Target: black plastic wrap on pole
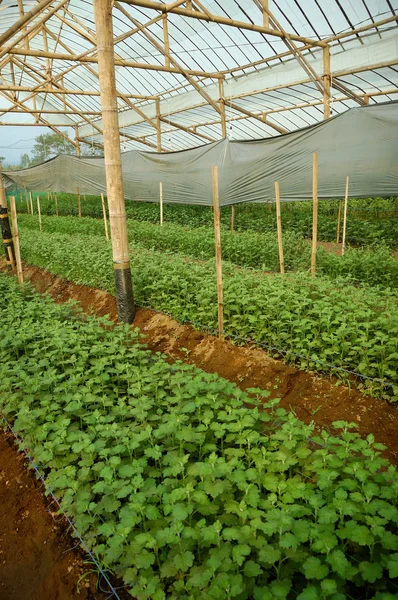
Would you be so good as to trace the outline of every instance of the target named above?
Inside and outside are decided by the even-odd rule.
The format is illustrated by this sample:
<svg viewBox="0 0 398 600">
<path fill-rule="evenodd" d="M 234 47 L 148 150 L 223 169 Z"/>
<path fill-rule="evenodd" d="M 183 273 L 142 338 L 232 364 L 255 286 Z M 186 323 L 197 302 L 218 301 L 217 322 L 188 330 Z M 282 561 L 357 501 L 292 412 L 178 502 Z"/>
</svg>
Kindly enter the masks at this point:
<svg viewBox="0 0 398 600">
<path fill-rule="evenodd" d="M 8 214 L 8 207 L 0 207 L 0 224 L 6 259 L 7 265 L 8 270 L 12 270 L 16 264 L 14 247 L 12 237 L 11 229 Z"/>
<path fill-rule="evenodd" d="M 115 286 L 119 321 L 129 324 L 133 322 L 135 316 L 136 310 L 134 299 L 132 284 L 132 279 L 130 265 L 126 263 L 121 264 L 117 263 L 114 263 Z"/>
</svg>

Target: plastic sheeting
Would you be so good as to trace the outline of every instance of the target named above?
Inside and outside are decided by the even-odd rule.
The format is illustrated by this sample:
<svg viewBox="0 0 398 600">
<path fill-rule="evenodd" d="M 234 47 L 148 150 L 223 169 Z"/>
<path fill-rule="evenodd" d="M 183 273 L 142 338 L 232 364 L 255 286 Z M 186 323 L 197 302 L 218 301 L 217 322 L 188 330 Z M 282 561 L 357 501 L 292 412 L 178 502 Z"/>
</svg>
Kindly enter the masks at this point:
<svg viewBox="0 0 398 600">
<path fill-rule="evenodd" d="M 346 175 L 350 178 L 349 197 L 390 196 L 398 194 L 398 102 L 355 108 L 319 124 L 287 134 L 264 140 L 238 142 L 225 140 L 188 150 L 171 153 L 127 152 L 122 155 L 123 175 L 125 197 L 129 200 L 159 202 L 159 182 L 163 183 L 163 202 L 212 205 L 212 183 L 211 166 L 219 166 L 220 205 L 226 205 L 241 202 L 262 202 L 274 199 L 274 182 L 279 181 L 282 201 L 310 199 L 312 195 L 312 152 L 318 152 L 319 174 L 318 198 L 343 197 L 345 190 Z M 83 158 L 61 155 L 40 165 L 19 171 L 5 171 L 6 175 L 16 183 L 33 191 L 48 191 L 76 193 L 78 189 L 84 194 L 106 193 L 105 167 L 103 158 Z"/>
</svg>

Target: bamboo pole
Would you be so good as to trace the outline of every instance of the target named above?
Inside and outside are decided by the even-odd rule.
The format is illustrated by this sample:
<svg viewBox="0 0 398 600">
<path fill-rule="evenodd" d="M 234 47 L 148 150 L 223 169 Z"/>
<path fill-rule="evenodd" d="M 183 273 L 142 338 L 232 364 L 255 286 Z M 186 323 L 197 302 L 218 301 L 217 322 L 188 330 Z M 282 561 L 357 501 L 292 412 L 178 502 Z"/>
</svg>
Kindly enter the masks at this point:
<svg viewBox="0 0 398 600">
<path fill-rule="evenodd" d="M 78 216 L 81 217 L 81 203 L 80 188 L 77 188 L 77 193 L 78 211 Z"/>
<path fill-rule="evenodd" d="M 342 256 L 343 256 L 345 252 L 346 238 L 346 227 L 347 219 L 348 197 L 349 175 L 346 178 L 346 185 L 345 194 L 344 207 L 343 226 L 342 247 Z"/>
<path fill-rule="evenodd" d="M 163 226 L 163 184 L 161 181 L 159 184 L 160 202 L 160 225 Z"/>
<path fill-rule="evenodd" d="M 106 210 L 104 197 L 103 193 L 101 193 L 101 197 L 103 214 L 104 223 L 105 235 L 106 239 L 109 240 L 108 226 Z"/>
<path fill-rule="evenodd" d="M 313 207 L 313 215 L 312 238 L 311 268 L 311 273 L 312 277 L 316 277 L 316 263 L 317 241 L 318 210 L 318 155 L 315 151 L 312 156 L 313 156 L 313 164 L 312 185 Z"/>
<path fill-rule="evenodd" d="M 25 201 L 26 199 L 27 214 L 31 213 L 30 212 L 29 205 L 29 200 L 27 191 L 26 182 L 24 185 Z"/>
<path fill-rule="evenodd" d="M 235 206 L 236 205 L 232 204 L 231 209 L 231 231 L 234 231 L 235 219 Z"/>
<path fill-rule="evenodd" d="M 94 14 L 95 18 L 101 104 L 107 190 L 113 257 L 113 261 L 119 320 L 131 324 L 135 315 L 135 307 L 131 275 L 126 214 L 123 185 L 120 144 L 117 97 L 115 75 L 115 60 L 113 40 L 112 0 L 94 0 Z"/>
<path fill-rule="evenodd" d="M 216 262 L 217 287 L 218 309 L 218 333 L 220 338 L 222 338 L 224 333 L 223 304 L 223 291 L 222 268 L 221 238 L 220 231 L 220 217 L 219 196 L 218 173 L 218 167 L 214 166 L 212 169 L 212 187 L 213 197 L 214 219 L 215 248 Z"/>
<path fill-rule="evenodd" d="M 340 232 L 341 214 L 342 203 L 341 198 L 339 202 L 338 213 L 337 225 L 336 238 L 336 243 L 339 243 L 340 237 Z"/>
<path fill-rule="evenodd" d="M 30 202 L 30 211 L 32 215 L 34 214 L 33 209 L 33 201 L 32 192 L 29 192 Z"/>
<path fill-rule="evenodd" d="M 55 205 L 56 211 L 56 215 L 58 218 L 59 214 L 58 205 L 58 200 L 57 193 L 54 193 Z"/>
<path fill-rule="evenodd" d="M 11 213 L 13 232 L 14 244 L 16 261 L 18 282 L 20 284 L 24 284 L 21 257 L 20 251 L 19 236 L 17 220 L 17 213 L 16 208 L 15 197 L 11 195 L 10 200 Z"/>
<path fill-rule="evenodd" d="M 20 192 L 20 204 L 22 204 L 23 200 L 23 195 L 21 190 Z"/>
<path fill-rule="evenodd" d="M 282 232 L 281 211 L 279 182 L 275 182 L 276 211 L 277 220 L 277 224 L 278 246 L 279 252 L 280 270 L 281 274 L 285 274 L 284 263 L 283 243 Z"/>
<path fill-rule="evenodd" d="M 0 166 L 0 227 L 3 240 L 7 266 L 7 270 L 11 270 L 15 264 L 14 255 L 14 251 L 11 228 L 9 222 L 7 202 L 6 195 L 1 172 L 1 163 Z"/>
<path fill-rule="evenodd" d="M 40 200 L 38 195 L 36 198 L 37 203 L 37 207 L 39 222 L 39 228 L 41 232 L 42 230 L 42 220 L 41 213 Z"/>
</svg>

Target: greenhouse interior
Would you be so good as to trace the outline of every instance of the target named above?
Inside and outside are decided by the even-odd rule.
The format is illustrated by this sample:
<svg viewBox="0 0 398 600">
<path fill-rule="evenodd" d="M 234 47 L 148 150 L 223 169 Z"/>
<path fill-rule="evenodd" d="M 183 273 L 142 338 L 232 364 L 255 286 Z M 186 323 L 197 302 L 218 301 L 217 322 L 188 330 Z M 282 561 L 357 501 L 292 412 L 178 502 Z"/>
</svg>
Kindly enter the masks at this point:
<svg viewBox="0 0 398 600">
<path fill-rule="evenodd" d="M 5 252 L 0 256 L 1 321 L 0 326 L 0 600 L 398 600 L 398 0 L 0 0 L 0 229 Z"/>
</svg>

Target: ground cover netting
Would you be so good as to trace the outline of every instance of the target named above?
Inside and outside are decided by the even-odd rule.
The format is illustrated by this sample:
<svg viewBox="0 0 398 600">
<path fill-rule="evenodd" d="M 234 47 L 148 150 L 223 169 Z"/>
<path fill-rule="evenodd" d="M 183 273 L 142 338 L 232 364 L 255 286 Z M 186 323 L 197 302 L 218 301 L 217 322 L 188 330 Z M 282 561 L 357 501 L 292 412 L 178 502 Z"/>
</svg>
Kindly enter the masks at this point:
<svg viewBox="0 0 398 600">
<path fill-rule="evenodd" d="M 392 256 L 389 248 L 383 245 L 372 248 L 348 248 L 344 256 L 337 256 L 319 247 L 317 253 L 317 270 L 319 274 L 335 279 L 343 276 L 351 279 L 353 283 L 362 283 L 398 288 L 398 261 Z M 169 223 L 162 226 L 145 222 L 128 220 L 128 231 L 130 240 L 150 249 L 178 253 L 198 259 L 212 259 L 215 253 L 214 234 L 213 229 L 204 227 L 196 228 L 189 228 Z M 280 270 L 277 236 L 274 232 L 257 233 L 253 232 L 231 232 L 225 229 L 221 231 L 222 254 L 223 258 L 240 266 L 275 272 Z M 62 233 L 104 236 L 104 225 L 102 221 L 91 218 L 61 217 L 43 217 L 43 228 L 50 233 L 58 232 Z M 311 262 L 311 246 L 298 234 L 287 232 L 283 241 L 285 270 L 309 271 Z M 34 215 L 21 215 L 20 221 L 23 226 L 33 229 L 39 229 L 38 217 Z"/>
<path fill-rule="evenodd" d="M 350 376 L 332 366 L 361 374 L 382 381 L 360 380 L 359 385 L 394 401 L 398 395 L 398 298 L 396 292 L 367 286 L 357 288 L 344 281 L 331 281 L 325 278 L 313 279 L 306 275 L 264 275 L 258 272 L 246 271 L 226 262 L 224 266 L 224 307 L 225 329 L 228 335 L 239 343 L 251 340 L 263 345 L 273 354 L 297 365 L 301 368 L 337 374 L 342 378 Z M 186 257 L 132 246 L 132 269 L 135 296 L 138 304 L 168 313 L 181 322 L 193 322 L 198 328 L 217 329 L 217 297 L 214 260 L 195 262 Z M 21 249 L 24 260 L 71 280 L 115 293 L 109 242 L 98 236 L 39 233 L 21 226 Z"/>
<path fill-rule="evenodd" d="M 398 248 L 398 219 L 395 214 L 396 206 L 395 198 L 387 199 L 379 198 L 349 199 L 346 242 L 356 245 L 372 245 L 380 242 L 393 248 Z M 239 231 L 276 232 L 275 204 L 237 204 L 235 208 L 235 229 Z M 281 209 L 283 233 L 292 232 L 309 239 L 312 234 L 312 203 L 307 201 L 300 202 L 282 203 Z M 213 215 L 211 207 L 164 204 L 165 221 L 190 227 L 213 226 Z M 332 242 L 336 241 L 337 220 L 339 200 L 320 200 L 319 205 L 318 232 L 318 240 Z M 140 221 L 159 222 L 159 204 L 126 201 L 127 217 Z M 81 196 L 81 210 L 83 216 L 102 218 L 101 198 L 94 196 Z M 72 216 L 78 214 L 77 196 L 69 194 L 58 194 L 59 215 Z M 41 196 L 41 209 L 43 214 L 51 215 L 55 214 L 55 201 Z M 229 229 L 231 218 L 231 207 L 221 207 L 221 223 L 224 228 Z M 17 195 L 19 212 L 27 212 L 25 200 L 20 202 Z M 341 212 L 340 241 L 342 234 L 343 216 Z M 37 212 L 35 205 L 33 210 Z"/>
<path fill-rule="evenodd" d="M 115 327 L 97 318 L 83 318 L 72 304 L 56 304 L 48 297 L 41 297 L 28 286 L 19 289 L 14 279 L 0 275 L 0 291 L 5 307 L 0 325 L 0 408 L 28 450 L 84 539 L 104 564 L 122 578 L 137 600 L 192 599 L 316 600 L 320 599 L 395 600 L 398 587 L 398 478 L 395 468 L 379 455 L 384 446 L 375 443 L 372 434 L 362 441 L 345 422 L 336 422 L 334 431 L 317 432 L 277 406 L 277 400 L 265 404 L 265 410 L 258 410 L 268 393 L 252 390 L 253 398 L 225 380 L 182 363 L 168 364 L 161 354 L 154 355 L 138 342 L 138 334 L 123 324 Z"/>
</svg>

